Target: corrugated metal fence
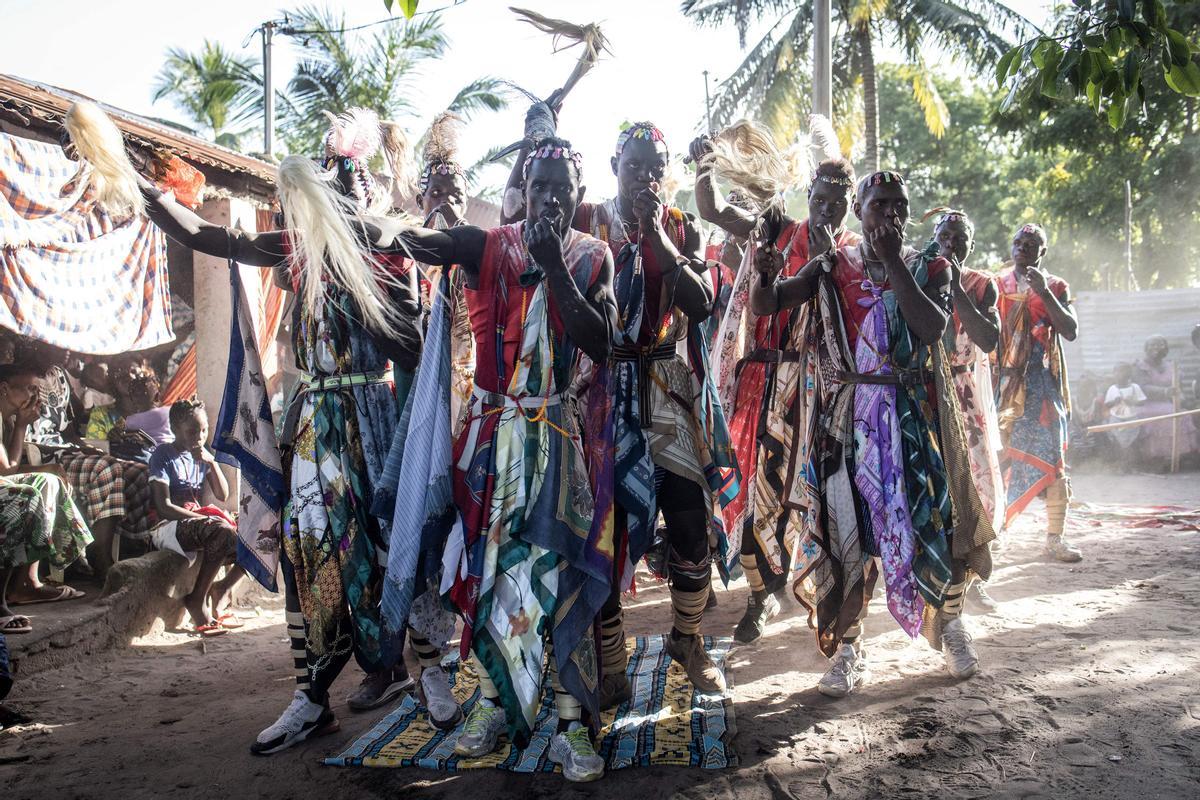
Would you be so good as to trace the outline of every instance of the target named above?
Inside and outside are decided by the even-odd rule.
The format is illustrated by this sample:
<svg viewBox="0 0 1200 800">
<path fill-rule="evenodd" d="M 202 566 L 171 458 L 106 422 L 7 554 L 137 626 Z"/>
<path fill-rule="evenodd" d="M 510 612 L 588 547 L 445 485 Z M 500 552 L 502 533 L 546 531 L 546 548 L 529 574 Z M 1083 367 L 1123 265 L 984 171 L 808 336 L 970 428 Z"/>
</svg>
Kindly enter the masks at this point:
<svg viewBox="0 0 1200 800">
<path fill-rule="evenodd" d="M 1181 376 L 1184 381 L 1200 379 L 1200 351 L 1191 344 L 1190 337 L 1193 327 L 1200 322 L 1200 288 L 1166 290 L 1149 290 L 1132 292 L 1081 292 L 1076 297 L 1075 306 L 1080 323 L 1079 335 L 1075 342 L 1066 343 L 1065 351 L 1072 383 L 1078 380 L 1086 373 L 1099 377 L 1111 376 L 1113 367 L 1120 362 L 1132 362 L 1141 357 L 1145 340 L 1156 333 L 1167 337 L 1170 348 L 1169 358 L 1180 363 Z"/>
</svg>

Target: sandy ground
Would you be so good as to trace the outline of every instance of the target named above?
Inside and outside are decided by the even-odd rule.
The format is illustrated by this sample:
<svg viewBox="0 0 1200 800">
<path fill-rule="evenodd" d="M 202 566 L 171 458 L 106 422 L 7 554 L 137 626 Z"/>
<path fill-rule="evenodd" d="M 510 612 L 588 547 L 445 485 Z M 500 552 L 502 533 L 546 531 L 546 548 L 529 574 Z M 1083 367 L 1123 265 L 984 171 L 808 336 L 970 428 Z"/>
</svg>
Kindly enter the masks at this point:
<svg viewBox="0 0 1200 800">
<path fill-rule="evenodd" d="M 518 776 L 486 770 L 453 776 L 418 770 L 340 769 L 318 763 L 378 719 L 379 714 L 354 715 L 339 703 L 342 732 L 268 758 L 251 757 L 246 746 L 286 705 L 292 688 L 280 602 L 264 601 L 244 631 L 204 642 L 171 632 L 152 635 L 101 659 L 22 679 L 9 703 L 35 718 L 37 724 L 0 733 L 0 796 L 7 798 L 123 798 L 460 797 L 472 792 L 491 797 L 573 797 L 650 790 L 663 797 L 804 800 L 808 798 L 997 797 L 1179 798 L 1200 796 L 1200 694 L 1196 690 L 1200 651 L 1200 533 L 1170 530 L 1072 525 L 1088 560 L 1073 567 L 1040 561 L 1040 512 L 1029 515 L 1009 537 L 991 588 L 1002 611 L 972 620 L 984 669 L 973 679 L 957 683 L 945 673 L 941 657 L 921 642 L 911 643 L 894 627 L 878 595 L 866 631 L 873 680 L 859 693 L 842 701 L 827 701 L 812 688 L 825 668 L 802 617 L 792 611 L 772 624 L 762 641 L 732 654 L 741 767 L 717 773 L 668 767 L 615 772 L 600 783 L 573 787 L 557 776 Z M 1191 476 L 1078 476 L 1078 499 L 1099 503 L 1181 503 L 1200 507 L 1200 480 Z M 668 598 L 660 586 L 639 593 L 629 623 L 633 633 L 667 630 Z M 720 606 L 705 619 L 707 632 L 729 634 L 745 605 L 746 588 L 740 584 L 719 594 Z M 341 699 L 362 676 L 351 666 L 333 691 Z"/>
</svg>

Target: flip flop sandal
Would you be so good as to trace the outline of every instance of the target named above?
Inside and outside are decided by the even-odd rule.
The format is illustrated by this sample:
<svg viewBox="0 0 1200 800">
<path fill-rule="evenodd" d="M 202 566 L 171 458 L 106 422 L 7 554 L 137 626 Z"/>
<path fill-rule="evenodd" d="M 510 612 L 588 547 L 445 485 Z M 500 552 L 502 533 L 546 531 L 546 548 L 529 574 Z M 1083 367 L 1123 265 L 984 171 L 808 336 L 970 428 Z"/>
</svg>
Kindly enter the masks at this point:
<svg viewBox="0 0 1200 800">
<path fill-rule="evenodd" d="M 240 629 L 245 625 L 235 613 L 227 613 L 217 617 L 216 621 L 222 628 L 231 630 Z"/>
<path fill-rule="evenodd" d="M 202 637 L 209 638 L 226 634 L 227 630 L 221 626 L 220 622 L 215 622 L 211 624 L 195 626 L 193 630 Z"/>
<path fill-rule="evenodd" d="M 33 629 L 30 623 L 29 618 L 22 615 L 13 615 L 11 616 L 0 617 L 0 634 L 8 635 L 11 634 L 24 634 L 31 633 Z M 20 621 L 24 621 L 22 625 Z"/>
<path fill-rule="evenodd" d="M 28 600 L 18 600 L 10 601 L 9 605 L 16 606 L 42 604 L 79 599 L 85 597 L 86 593 L 65 585 L 60 585 L 57 596 Z"/>
</svg>

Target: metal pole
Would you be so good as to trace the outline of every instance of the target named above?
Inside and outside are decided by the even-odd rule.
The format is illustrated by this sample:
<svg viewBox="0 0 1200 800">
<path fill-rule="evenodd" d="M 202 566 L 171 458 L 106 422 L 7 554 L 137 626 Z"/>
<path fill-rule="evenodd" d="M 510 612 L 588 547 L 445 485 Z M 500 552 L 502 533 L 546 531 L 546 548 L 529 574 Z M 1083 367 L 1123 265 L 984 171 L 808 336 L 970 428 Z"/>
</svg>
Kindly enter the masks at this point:
<svg viewBox="0 0 1200 800">
<path fill-rule="evenodd" d="M 813 39 L 813 80 L 812 113 L 820 114 L 832 120 L 831 13 L 831 0 L 814 0 L 813 9 L 814 32 Z"/>
<path fill-rule="evenodd" d="M 1133 269 L 1132 248 L 1132 209 L 1131 186 L 1130 181 L 1125 180 L 1125 251 L 1126 273 L 1129 289 L 1138 290 L 1139 286 Z"/>
<path fill-rule="evenodd" d="M 264 110 L 264 154 L 268 160 L 273 160 L 274 154 L 274 144 L 275 102 L 273 92 L 272 69 L 272 40 L 275 22 L 264 22 L 261 27 L 263 42 Z"/>
<path fill-rule="evenodd" d="M 711 113 L 711 103 L 709 87 L 709 71 L 704 69 L 703 73 L 705 86 L 706 114 L 706 122 L 707 130 L 710 134 L 713 132 Z"/>
</svg>

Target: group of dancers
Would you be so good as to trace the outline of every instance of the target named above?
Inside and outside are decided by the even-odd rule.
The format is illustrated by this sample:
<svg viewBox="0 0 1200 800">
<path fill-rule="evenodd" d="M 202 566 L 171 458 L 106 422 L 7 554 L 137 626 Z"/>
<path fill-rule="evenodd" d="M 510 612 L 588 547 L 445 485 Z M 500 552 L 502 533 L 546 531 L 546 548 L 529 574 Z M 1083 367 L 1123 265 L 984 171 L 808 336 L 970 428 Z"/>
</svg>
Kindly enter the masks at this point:
<svg viewBox="0 0 1200 800">
<path fill-rule="evenodd" d="M 747 122 L 690 144 L 699 216 L 725 231 L 725 271 L 705 256 L 706 234 L 697 218 L 665 203 L 661 191 L 671 159 L 660 129 L 643 121 L 621 131 L 609 161 L 619 191 L 607 202 L 585 202 L 583 158 L 566 139 L 527 135 L 505 194 L 502 225 L 487 230 L 465 222 L 466 174 L 443 127 L 430 136 L 417 188 L 423 223 L 392 211 L 391 191 L 372 174 L 369 162 L 396 137 L 369 112 L 355 110 L 334 120 L 320 158 L 285 157 L 278 170 L 281 230 L 255 233 L 213 225 L 143 180 L 146 213 L 167 235 L 193 250 L 277 271 L 279 283 L 296 293 L 293 345 L 303 378 L 290 407 L 281 444 L 288 489 L 281 556 L 298 685 L 292 703 L 250 748 L 265 755 L 337 728 L 329 688 L 352 655 L 367 675 L 349 702 L 355 709 L 381 706 L 412 685 L 402 658 L 407 637 L 421 666 L 420 689 L 434 726 L 457 731 L 456 753 L 475 758 L 494 750 L 504 734 L 519 748 L 529 741 L 548 672 L 559 724 L 549 754 L 571 781 L 595 780 L 605 769 L 594 743 L 601 713 L 631 699 L 622 600 L 643 560 L 670 584 L 672 622 L 665 650 L 702 693 L 727 689 L 700 636 L 716 568 L 723 581 L 745 574 L 752 592 L 735 637 L 745 643 L 760 637 L 787 587 L 806 608 L 829 667 L 817 688 L 833 698 L 855 691 L 867 676 L 861 626 L 880 576 L 891 614 L 909 636 L 925 635 L 957 678 L 974 674 L 980 661 L 960 617 L 971 583 L 988 579 L 995 535 L 1039 494 L 1049 507 L 1048 552 L 1066 562 L 1081 556 L 1062 536 L 1069 493 L 1064 461 L 1069 398 L 1060 342 L 1077 334 L 1068 286 L 1044 270 L 1046 232 L 1032 223 L 1016 229 L 1010 266 L 996 274 L 967 267 L 975 229 L 964 211 L 940 210 L 929 243 L 915 250 L 905 242 L 910 213 L 906 180 L 889 170 L 857 178 L 850 162 L 830 152 L 799 185 L 782 185 L 774 166 L 786 160 L 763 130 Z M 422 371 L 450 370 L 443 417 L 419 441 L 453 438 L 449 513 L 411 535 L 414 557 L 394 559 L 396 505 L 426 500 L 395 481 L 395 453 L 418 434 L 400 424 L 400 412 Z M 464 718 L 442 662 L 456 630 L 483 696 Z M 380 612 L 386 580 L 410 587 L 399 631 Z M 807 219 L 788 217 L 781 198 L 784 190 L 807 191 Z M 403 560 L 410 574 L 385 574 Z"/>
</svg>

